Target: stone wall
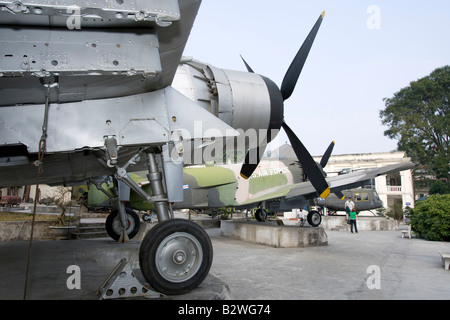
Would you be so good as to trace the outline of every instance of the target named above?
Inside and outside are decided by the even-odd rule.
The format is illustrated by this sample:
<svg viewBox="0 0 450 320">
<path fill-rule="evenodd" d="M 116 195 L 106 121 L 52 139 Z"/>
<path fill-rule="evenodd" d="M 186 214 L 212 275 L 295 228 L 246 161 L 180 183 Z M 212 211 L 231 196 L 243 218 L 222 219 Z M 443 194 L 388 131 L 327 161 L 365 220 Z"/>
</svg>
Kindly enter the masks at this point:
<svg viewBox="0 0 450 320">
<path fill-rule="evenodd" d="M 398 222 L 392 219 L 387 218 L 383 217 L 357 217 L 357 225 L 358 231 L 391 231 L 398 230 Z M 346 222 L 346 216 L 323 216 L 321 225 L 324 229 L 328 230 L 349 229 L 349 226 Z"/>
<path fill-rule="evenodd" d="M 32 221 L 7 221 L 5 222 L 0 222 L 0 241 L 7 241 L 26 240 L 30 240 Z M 33 233 L 33 240 L 50 240 L 55 239 L 54 235 L 50 231 L 50 226 L 56 222 L 50 221 L 36 221 Z"/>
<path fill-rule="evenodd" d="M 252 221 L 235 221 L 225 220 L 221 222 L 221 235 L 230 237 L 248 242 L 284 248 L 293 247 L 323 246 L 328 244 L 328 239 L 323 227 L 313 228 L 311 227 L 301 228 L 294 226 L 279 226 L 273 221 L 268 221 L 263 223 Z"/>
</svg>

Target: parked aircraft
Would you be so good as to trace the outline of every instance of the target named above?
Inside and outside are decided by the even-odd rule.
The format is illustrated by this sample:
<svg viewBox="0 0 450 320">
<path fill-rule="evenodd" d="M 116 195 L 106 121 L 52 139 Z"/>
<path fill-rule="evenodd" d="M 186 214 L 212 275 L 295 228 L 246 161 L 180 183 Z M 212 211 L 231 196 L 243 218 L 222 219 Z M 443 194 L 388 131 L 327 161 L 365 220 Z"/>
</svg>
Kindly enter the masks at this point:
<svg viewBox="0 0 450 320">
<path fill-rule="evenodd" d="M 339 198 L 333 194 L 326 198 L 315 198 L 316 192 L 303 192 L 286 200 L 286 196 L 295 188 L 309 184 L 305 180 L 302 168 L 297 161 L 291 160 L 263 159 L 248 180 L 240 178 L 240 164 L 216 165 L 185 167 L 183 171 L 183 201 L 172 204 L 174 209 L 217 209 L 221 208 L 256 209 L 255 216 L 258 221 L 265 221 L 269 212 L 285 212 L 297 208 L 316 206 L 324 206 L 331 210 L 344 210 L 345 199 Z M 348 183 L 352 175 L 361 176 L 360 172 L 338 176 L 333 179 L 332 190 L 336 192 L 341 190 L 345 197 L 351 197 L 355 203 L 358 211 L 368 210 L 381 207 L 382 203 L 375 190 L 357 188 L 346 190 L 347 185 L 356 186 L 362 186 L 369 180 L 381 174 L 409 169 L 414 165 L 407 163 L 385 167 L 380 170 L 364 172 L 363 179 L 359 178 L 355 183 L 339 185 L 339 180 L 344 180 Z M 91 207 L 114 207 L 111 188 L 113 183 L 97 186 L 91 185 L 88 190 L 84 185 L 75 189 L 79 196 L 86 193 L 86 206 Z M 146 211 L 155 211 L 154 204 L 143 201 L 134 191 L 130 190 L 127 205 L 128 232 L 131 239 L 139 230 L 140 220 L 138 214 L 133 210 Z M 118 240 L 120 236 L 119 222 L 117 216 L 117 210 L 113 210 L 106 220 L 106 229 L 111 238 Z M 145 172 L 131 173 L 131 178 L 141 185 L 144 190 L 151 195 L 151 188 L 145 177 Z M 316 210 L 310 210 L 307 217 L 308 223 L 315 228 L 321 224 L 321 214 Z"/>
<path fill-rule="evenodd" d="M 345 211 L 345 205 L 346 199 L 351 198 L 355 205 L 357 211 L 363 211 L 377 209 L 382 207 L 383 203 L 379 197 L 377 192 L 373 189 L 361 188 L 352 188 L 354 189 L 344 190 L 342 192 L 345 198 L 344 199 L 340 199 L 336 196 L 332 194 L 325 199 L 321 198 L 316 198 L 316 205 L 326 207 L 330 211 Z"/>
<path fill-rule="evenodd" d="M 126 185 L 147 201 L 154 204 L 159 223 L 148 232 L 141 244 L 139 259 L 142 274 L 154 290 L 166 294 L 182 294 L 196 288 L 206 277 L 212 264 L 213 252 L 211 242 L 205 231 L 194 223 L 183 219 L 171 219 L 170 204 L 183 201 L 183 165 L 191 156 L 188 151 L 206 150 L 224 140 L 228 142 L 243 139 L 238 149 L 249 150 L 239 173 L 248 178 L 257 166 L 267 143 L 273 140 L 281 126 L 286 131 L 302 168 L 310 181 L 303 187 L 294 184 L 281 204 L 285 203 L 295 195 L 303 195 L 304 191 L 325 197 L 329 194 L 331 180 L 327 181 L 307 150 L 285 122 L 283 105 L 292 93 L 324 16 L 320 15 L 287 71 L 280 89 L 267 78 L 254 73 L 219 69 L 208 64 L 182 60 L 182 54 L 202 0 L 180 0 L 110 1 L 107 6 L 101 1 L 73 0 L 69 2 L 0 0 L 0 141 L 0 185 L 9 187 L 43 183 L 53 185 L 77 184 L 104 176 L 111 176 L 121 232 L 120 241 L 128 240 L 126 212 L 121 185 Z M 192 94 L 202 94 L 194 101 L 171 86 L 180 63 L 191 71 L 175 84 L 180 88 L 193 86 Z M 131 179 L 129 173 L 146 170 L 152 193 L 147 192 Z M 256 139 L 248 139 L 240 132 L 257 131 Z"/>
</svg>

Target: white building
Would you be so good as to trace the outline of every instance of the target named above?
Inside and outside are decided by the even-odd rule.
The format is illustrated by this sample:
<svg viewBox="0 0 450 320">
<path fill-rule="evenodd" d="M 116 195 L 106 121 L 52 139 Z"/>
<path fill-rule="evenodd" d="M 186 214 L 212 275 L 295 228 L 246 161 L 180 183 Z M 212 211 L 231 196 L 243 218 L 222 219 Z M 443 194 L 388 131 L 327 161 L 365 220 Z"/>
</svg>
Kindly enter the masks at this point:
<svg viewBox="0 0 450 320">
<path fill-rule="evenodd" d="M 411 162 L 410 158 L 406 157 L 406 153 L 402 151 L 394 151 L 396 152 L 377 153 L 355 154 L 339 155 L 331 156 L 324 170 L 330 176 L 336 175 L 342 171 L 346 172 L 375 168 L 405 162 Z M 401 203 L 403 208 L 408 206 L 414 209 L 414 193 L 412 173 L 411 169 L 394 173 L 380 176 L 374 179 L 374 185 L 376 190 L 384 204 L 385 209 L 391 208 L 396 203 Z M 314 157 L 318 163 L 321 157 Z"/>
</svg>

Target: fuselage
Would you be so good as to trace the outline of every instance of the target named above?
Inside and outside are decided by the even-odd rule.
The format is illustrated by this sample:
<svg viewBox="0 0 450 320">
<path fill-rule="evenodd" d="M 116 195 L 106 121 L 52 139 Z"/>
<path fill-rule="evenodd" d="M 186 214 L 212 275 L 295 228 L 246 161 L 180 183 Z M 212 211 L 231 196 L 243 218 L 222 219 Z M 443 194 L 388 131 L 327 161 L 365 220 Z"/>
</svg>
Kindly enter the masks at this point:
<svg viewBox="0 0 450 320">
<path fill-rule="evenodd" d="M 346 198 L 343 200 L 339 199 L 336 195 L 332 194 L 325 199 L 319 197 L 316 201 L 317 205 L 327 207 L 328 210 L 337 211 L 345 211 L 345 203 L 349 197 L 350 197 L 355 204 L 357 212 L 358 211 L 370 210 L 379 208 L 383 206 L 383 204 L 375 190 L 371 189 L 356 188 L 356 189 L 345 190 L 342 192 Z"/>
<path fill-rule="evenodd" d="M 263 160 L 249 179 L 243 179 L 240 175 L 241 164 L 213 165 L 207 165 L 187 167 L 183 168 L 183 201 L 173 203 L 174 209 L 196 209 L 230 207 L 237 207 L 270 192 L 303 181 L 303 171 L 297 162 L 285 160 Z M 93 186 L 89 190 L 88 205 L 92 207 L 101 206 L 109 206 L 110 201 L 107 196 Z M 129 203 L 131 207 L 140 210 L 153 210 L 153 204 L 146 202 L 131 189 Z M 132 173 L 132 178 L 138 182 L 147 193 L 152 194 L 150 186 L 145 178 L 146 172 Z"/>
</svg>

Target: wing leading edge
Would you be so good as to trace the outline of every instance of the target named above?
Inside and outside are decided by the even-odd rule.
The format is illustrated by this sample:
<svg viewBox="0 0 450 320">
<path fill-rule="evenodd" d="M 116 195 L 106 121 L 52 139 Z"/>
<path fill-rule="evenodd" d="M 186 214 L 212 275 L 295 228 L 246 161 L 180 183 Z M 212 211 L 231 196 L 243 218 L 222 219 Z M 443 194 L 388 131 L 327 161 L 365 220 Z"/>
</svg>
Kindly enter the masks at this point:
<svg viewBox="0 0 450 320">
<path fill-rule="evenodd" d="M 331 192 L 337 192 L 346 189 L 361 186 L 368 180 L 370 180 L 378 176 L 400 171 L 402 171 L 414 168 L 416 165 L 410 161 L 405 163 L 396 164 L 373 169 L 363 170 L 351 173 L 328 178 L 326 179 L 330 186 Z M 305 196 L 312 195 L 313 197 L 314 190 L 310 182 L 305 182 L 293 187 L 286 196 L 287 199 L 299 196 Z"/>
<path fill-rule="evenodd" d="M 326 178 L 326 180 L 330 187 L 331 193 L 338 192 L 346 189 L 363 186 L 367 180 L 370 180 L 378 176 L 400 171 L 402 171 L 414 168 L 417 165 L 409 161 L 404 163 L 396 164 L 373 169 L 363 170 L 347 174 Z M 309 199 L 317 197 L 317 193 L 310 181 L 306 181 L 287 186 L 283 186 L 271 192 L 254 199 L 250 199 L 240 205 L 244 205 L 282 198 L 289 201 L 295 200 L 295 198 Z"/>
</svg>

